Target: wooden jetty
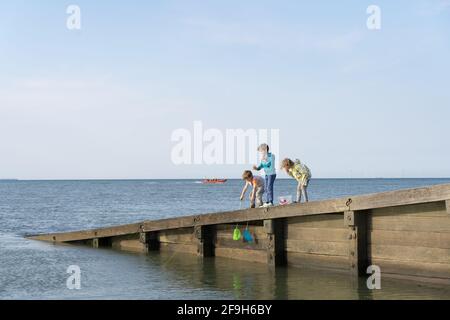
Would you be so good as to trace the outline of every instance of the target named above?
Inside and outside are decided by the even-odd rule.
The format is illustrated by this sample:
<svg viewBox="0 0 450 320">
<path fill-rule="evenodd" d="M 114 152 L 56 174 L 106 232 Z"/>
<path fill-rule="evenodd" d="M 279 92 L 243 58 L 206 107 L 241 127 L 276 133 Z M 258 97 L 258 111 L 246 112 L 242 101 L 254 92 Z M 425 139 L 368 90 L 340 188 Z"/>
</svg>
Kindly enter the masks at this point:
<svg viewBox="0 0 450 320">
<path fill-rule="evenodd" d="M 283 206 L 186 216 L 91 230 L 30 236 L 29 238 L 57 243 L 84 244 L 95 247 L 109 247 L 122 250 L 141 252 L 161 251 L 191 253 L 201 258 L 215 256 L 268 264 L 270 267 L 289 266 L 327 269 L 335 271 L 348 272 L 354 276 L 365 275 L 369 265 L 378 265 L 383 276 L 439 283 L 450 284 L 450 184 L 404 190 Z M 255 240 L 250 243 L 232 240 L 233 229 L 237 226 L 243 231 L 247 226 Z"/>
</svg>

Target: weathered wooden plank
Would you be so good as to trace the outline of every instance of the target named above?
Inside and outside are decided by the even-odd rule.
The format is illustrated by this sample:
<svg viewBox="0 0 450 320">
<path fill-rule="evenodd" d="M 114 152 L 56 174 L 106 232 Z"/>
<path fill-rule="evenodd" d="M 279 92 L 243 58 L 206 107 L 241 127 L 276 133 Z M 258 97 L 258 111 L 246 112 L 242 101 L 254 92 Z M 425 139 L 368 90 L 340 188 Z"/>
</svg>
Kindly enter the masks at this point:
<svg viewBox="0 0 450 320">
<path fill-rule="evenodd" d="M 141 253 L 147 252 L 147 248 L 145 244 L 141 243 L 139 239 L 120 239 L 114 240 L 113 238 L 112 244 L 112 248 L 125 251 L 138 252 L 143 252 Z"/>
<path fill-rule="evenodd" d="M 450 249 L 432 248 L 428 247 L 408 246 L 380 245 L 376 245 L 372 244 L 369 249 L 369 254 L 372 259 L 382 259 L 396 261 L 412 261 L 419 262 L 438 263 L 447 264 L 450 270 Z"/>
<path fill-rule="evenodd" d="M 191 235 L 187 235 L 183 236 L 179 235 L 160 235 L 159 240 L 160 242 L 171 243 L 178 243 L 191 244 L 195 242 L 196 240 L 194 235 L 192 233 Z"/>
<path fill-rule="evenodd" d="M 231 239 L 221 238 L 216 238 L 215 245 L 216 248 L 220 247 L 223 248 L 238 248 L 252 250 L 266 250 L 266 249 L 268 245 L 268 239 L 263 239 L 250 242 L 246 242 L 242 239 L 238 241 L 235 241 Z"/>
<path fill-rule="evenodd" d="M 313 216 L 293 217 L 287 219 L 287 226 L 288 230 L 293 230 L 296 228 L 325 228 L 346 229 L 342 222 L 343 214 L 339 213 L 329 214 L 317 216 Z"/>
<path fill-rule="evenodd" d="M 177 229 L 160 231 L 158 236 L 159 242 L 176 243 L 181 243 L 192 244 L 196 243 L 195 233 L 194 232 L 194 228 L 185 228 L 181 229 Z"/>
<path fill-rule="evenodd" d="M 446 249 L 450 249 L 450 233 L 431 232 L 409 231 L 401 231 L 379 230 L 371 230 L 369 234 L 369 243 L 376 245 L 386 245 L 409 246 L 417 246 L 437 248 Z"/>
<path fill-rule="evenodd" d="M 249 229 L 255 228 L 255 230 L 261 230 L 261 229 L 263 226 L 263 220 L 259 220 L 257 221 L 250 221 L 243 223 L 236 223 L 240 226 L 244 226 L 247 227 L 247 224 Z M 226 224 L 220 224 L 216 225 L 217 231 L 222 230 L 230 230 L 228 229 L 233 228 L 237 225 L 234 223 L 232 224 L 228 223 Z"/>
<path fill-rule="evenodd" d="M 315 268 L 324 269 L 339 270 L 343 271 L 348 272 L 348 256 L 341 256 L 323 255 L 313 254 L 294 252 L 287 252 L 287 263 L 289 266 Z"/>
<path fill-rule="evenodd" d="M 263 263 L 266 264 L 267 262 L 267 254 L 265 250 L 252 250 L 233 248 L 216 248 L 215 253 L 215 257 L 222 257 L 251 262 Z"/>
<path fill-rule="evenodd" d="M 190 244 L 185 244 L 165 243 L 160 243 L 160 251 L 163 252 L 185 253 L 196 255 L 198 249 L 196 244 L 188 245 Z"/>
<path fill-rule="evenodd" d="M 142 231 L 142 223 L 131 224 L 90 230 L 68 232 L 37 235 L 28 237 L 28 238 L 36 240 L 54 242 L 64 242 L 82 240 L 97 238 L 102 238 L 106 237 L 119 236 L 131 234 L 137 234 Z"/>
<path fill-rule="evenodd" d="M 450 184 L 442 185 L 406 190 L 402 190 L 354 197 L 304 203 L 285 206 L 277 206 L 272 208 L 252 209 L 242 210 L 230 212 L 214 213 L 153 221 L 146 221 L 141 223 L 122 226 L 75 232 L 32 236 L 30 238 L 37 240 L 53 241 L 58 242 L 71 241 L 114 236 L 132 233 L 146 232 L 191 227 L 198 225 L 205 225 L 229 223 L 236 223 L 250 221 L 301 216 L 319 215 L 354 210 L 354 211 L 396 206 L 443 201 L 450 199 Z"/>
<path fill-rule="evenodd" d="M 445 202 L 441 201 L 439 202 L 426 203 L 420 204 L 408 205 L 404 206 L 392 207 L 380 208 L 371 210 L 371 213 L 378 216 L 382 216 L 386 215 L 389 216 L 396 215 L 404 217 L 446 217 L 446 211 Z"/>
<path fill-rule="evenodd" d="M 450 219 L 447 217 L 410 217 L 398 215 L 389 216 L 385 215 L 380 215 L 372 214 L 372 218 L 369 224 L 369 228 L 372 230 L 380 230 L 403 231 L 411 231 L 434 232 L 450 232 Z"/>
<path fill-rule="evenodd" d="M 303 240 L 290 240 L 289 238 L 286 242 L 286 250 L 289 252 L 295 252 L 313 254 L 324 255 L 343 256 L 348 257 L 348 242 L 335 242 L 325 241 Z"/>
<path fill-rule="evenodd" d="M 375 208 L 389 207 L 407 205 L 442 201 L 450 198 L 448 195 L 450 194 L 450 184 L 444 184 L 427 187 L 386 192 L 352 197 L 351 210 L 358 211 L 367 210 Z"/>
<path fill-rule="evenodd" d="M 286 230 L 285 238 L 291 240 L 308 240 L 317 241 L 340 242 L 348 242 L 348 230 L 341 228 L 318 228 L 302 227 L 292 226 L 288 224 Z"/>
</svg>

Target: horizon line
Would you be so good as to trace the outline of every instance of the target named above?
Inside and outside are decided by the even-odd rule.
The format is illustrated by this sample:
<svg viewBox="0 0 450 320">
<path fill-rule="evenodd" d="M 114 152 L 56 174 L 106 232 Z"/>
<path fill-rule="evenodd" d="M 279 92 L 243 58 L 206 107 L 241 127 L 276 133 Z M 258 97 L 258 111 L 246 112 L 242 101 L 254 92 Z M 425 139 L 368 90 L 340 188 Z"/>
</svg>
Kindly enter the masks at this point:
<svg viewBox="0 0 450 320">
<path fill-rule="evenodd" d="M 53 179 L 49 178 L 35 179 L 4 178 L 3 178 L 0 178 L 0 182 L 28 181 L 137 181 L 160 180 L 195 180 L 214 179 L 212 178 L 67 178 Z M 450 177 L 321 177 L 319 178 L 311 178 L 311 180 L 385 180 L 418 179 L 450 179 Z M 282 178 L 277 178 L 277 180 L 291 180 L 294 178 L 284 177 Z M 223 178 L 229 180 L 243 180 L 240 178 Z"/>
</svg>

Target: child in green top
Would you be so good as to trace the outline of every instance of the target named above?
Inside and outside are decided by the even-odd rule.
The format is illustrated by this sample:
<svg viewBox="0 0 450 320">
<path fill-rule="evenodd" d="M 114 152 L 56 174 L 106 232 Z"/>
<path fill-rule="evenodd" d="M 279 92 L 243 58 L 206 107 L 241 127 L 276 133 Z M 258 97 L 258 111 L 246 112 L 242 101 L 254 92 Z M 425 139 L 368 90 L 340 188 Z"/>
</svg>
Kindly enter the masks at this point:
<svg viewBox="0 0 450 320">
<path fill-rule="evenodd" d="M 304 195 L 306 203 L 309 201 L 307 192 L 307 188 L 309 184 L 311 177 L 311 171 L 306 165 L 301 163 L 298 159 L 294 162 L 291 159 L 287 158 L 282 161 L 281 168 L 283 170 L 289 175 L 295 179 L 296 179 L 298 183 L 297 188 L 297 202 L 301 202 L 302 195 Z"/>
</svg>

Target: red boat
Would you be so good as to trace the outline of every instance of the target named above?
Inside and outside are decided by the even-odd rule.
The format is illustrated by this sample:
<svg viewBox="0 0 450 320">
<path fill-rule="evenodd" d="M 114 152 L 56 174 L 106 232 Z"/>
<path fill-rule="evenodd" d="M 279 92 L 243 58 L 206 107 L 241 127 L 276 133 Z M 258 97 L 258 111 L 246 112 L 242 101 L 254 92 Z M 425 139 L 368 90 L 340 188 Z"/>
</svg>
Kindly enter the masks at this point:
<svg viewBox="0 0 450 320">
<path fill-rule="evenodd" d="M 203 179 L 202 182 L 204 184 L 223 184 L 227 182 L 227 179 Z"/>
</svg>

